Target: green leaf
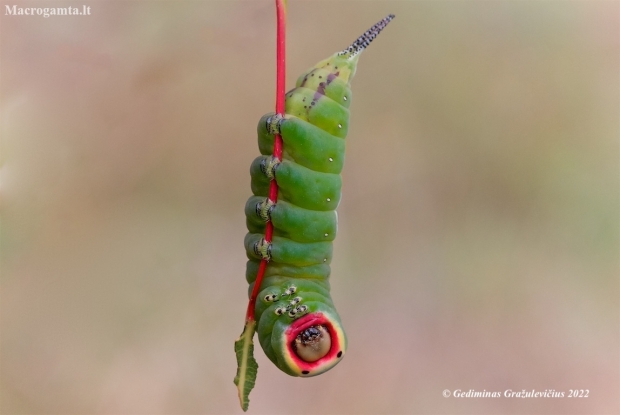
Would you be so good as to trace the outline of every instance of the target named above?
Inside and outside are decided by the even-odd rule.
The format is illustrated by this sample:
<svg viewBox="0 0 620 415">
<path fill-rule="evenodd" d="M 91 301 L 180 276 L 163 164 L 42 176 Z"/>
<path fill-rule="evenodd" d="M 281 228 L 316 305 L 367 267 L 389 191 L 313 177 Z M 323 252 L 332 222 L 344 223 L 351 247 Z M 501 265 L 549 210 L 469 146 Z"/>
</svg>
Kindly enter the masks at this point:
<svg viewBox="0 0 620 415">
<path fill-rule="evenodd" d="M 247 411 L 249 404 L 249 395 L 255 384 L 258 369 L 258 365 L 253 355 L 254 347 L 253 342 L 253 338 L 256 328 L 256 322 L 252 320 L 246 322 L 242 333 L 235 343 L 235 351 L 238 365 L 237 372 L 234 382 L 238 389 L 238 393 L 241 406 L 244 412 Z"/>
</svg>

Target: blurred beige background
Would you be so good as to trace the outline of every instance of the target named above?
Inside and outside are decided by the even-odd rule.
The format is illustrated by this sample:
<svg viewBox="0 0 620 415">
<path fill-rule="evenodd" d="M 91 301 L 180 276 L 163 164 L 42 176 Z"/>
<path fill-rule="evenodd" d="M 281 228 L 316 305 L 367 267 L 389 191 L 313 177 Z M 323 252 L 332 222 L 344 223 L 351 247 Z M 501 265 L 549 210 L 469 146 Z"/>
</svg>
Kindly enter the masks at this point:
<svg viewBox="0 0 620 415">
<path fill-rule="evenodd" d="M 611 1 L 289 1 L 288 86 L 307 68 L 348 44 L 388 12 L 397 18 L 363 55 L 353 86 L 354 95 L 331 287 L 349 337 L 350 350 L 339 367 L 314 379 L 294 379 L 278 371 L 258 348 L 259 382 L 251 395 L 250 414 L 619 414 L 619 214 L 620 5 Z M 237 369 L 232 344 L 242 330 L 246 301 L 243 205 L 250 194 L 249 164 L 258 154 L 254 129 L 260 116 L 274 108 L 275 58 L 275 13 L 272 1 L 86 1 L 1 3 L 0 90 L 2 103 L 0 411 L 5 414 L 240 414 L 233 378 Z M 586 399 L 459 399 L 442 397 L 443 389 L 502 391 L 589 389 Z M 92 16 L 50 17 L 5 16 L 6 4 L 22 7 L 91 6 Z"/>
</svg>

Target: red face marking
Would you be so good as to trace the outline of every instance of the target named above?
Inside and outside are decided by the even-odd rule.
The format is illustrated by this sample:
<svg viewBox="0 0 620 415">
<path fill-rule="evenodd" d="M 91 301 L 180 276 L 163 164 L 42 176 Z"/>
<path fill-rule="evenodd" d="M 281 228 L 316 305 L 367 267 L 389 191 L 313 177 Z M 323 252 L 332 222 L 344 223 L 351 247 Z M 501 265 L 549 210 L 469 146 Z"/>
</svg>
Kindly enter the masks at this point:
<svg viewBox="0 0 620 415">
<path fill-rule="evenodd" d="M 341 350 L 337 333 L 329 319 L 325 317 L 322 313 L 316 312 L 304 316 L 294 321 L 285 332 L 287 348 L 290 355 L 300 370 L 305 371 L 310 371 L 329 362 L 338 358 L 337 353 Z M 307 362 L 298 357 L 293 348 L 293 344 L 297 336 L 303 331 L 310 327 L 319 325 L 322 325 L 326 327 L 331 336 L 331 347 L 329 351 L 325 356 L 314 362 Z"/>
</svg>

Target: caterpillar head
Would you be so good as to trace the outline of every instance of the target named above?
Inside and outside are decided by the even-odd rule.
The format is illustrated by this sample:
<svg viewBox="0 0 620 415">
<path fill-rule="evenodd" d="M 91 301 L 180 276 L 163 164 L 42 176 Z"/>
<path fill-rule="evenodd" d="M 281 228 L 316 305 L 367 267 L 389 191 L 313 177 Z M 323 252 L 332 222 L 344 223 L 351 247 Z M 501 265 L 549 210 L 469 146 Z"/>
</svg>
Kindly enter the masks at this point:
<svg viewBox="0 0 620 415">
<path fill-rule="evenodd" d="M 325 356 L 331 348 L 331 335 L 328 329 L 322 325 L 316 325 L 305 329 L 295 338 L 292 345 L 295 352 L 304 362 L 314 362 Z"/>
<path fill-rule="evenodd" d="M 325 310 L 308 313 L 286 325 L 276 323 L 272 336 L 272 343 L 275 350 L 279 350 L 278 356 L 279 366 L 287 373 L 293 376 L 309 377 L 321 374 L 335 366 L 342 358 L 346 350 L 346 338 L 338 318 L 329 311 Z"/>
</svg>

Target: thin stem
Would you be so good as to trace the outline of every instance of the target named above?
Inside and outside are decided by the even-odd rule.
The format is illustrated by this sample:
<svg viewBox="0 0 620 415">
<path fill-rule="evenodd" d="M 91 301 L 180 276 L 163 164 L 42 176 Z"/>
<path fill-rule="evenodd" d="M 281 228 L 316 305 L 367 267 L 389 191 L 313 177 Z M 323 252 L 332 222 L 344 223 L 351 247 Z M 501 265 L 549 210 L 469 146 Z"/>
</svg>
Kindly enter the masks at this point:
<svg viewBox="0 0 620 415">
<path fill-rule="evenodd" d="M 285 107 L 285 100 L 286 58 L 285 50 L 286 40 L 286 19 L 285 0 L 276 0 L 277 22 L 277 70 L 276 93 L 276 113 L 280 115 L 284 115 Z M 268 262 L 262 258 L 249 302 L 246 314 L 246 321 L 255 321 L 254 311 L 257 298 L 262 282 Z M 273 156 L 280 160 L 282 157 L 283 141 L 279 133 L 275 137 Z M 269 197 L 274 203 L 277 202 L 278 190 L 278 186 L 275 179 L 270 182 Z M 273 234 L 273 225 L 271 221 L 266 223 L 265 242 L 271 242 Z"/>
</svg>

